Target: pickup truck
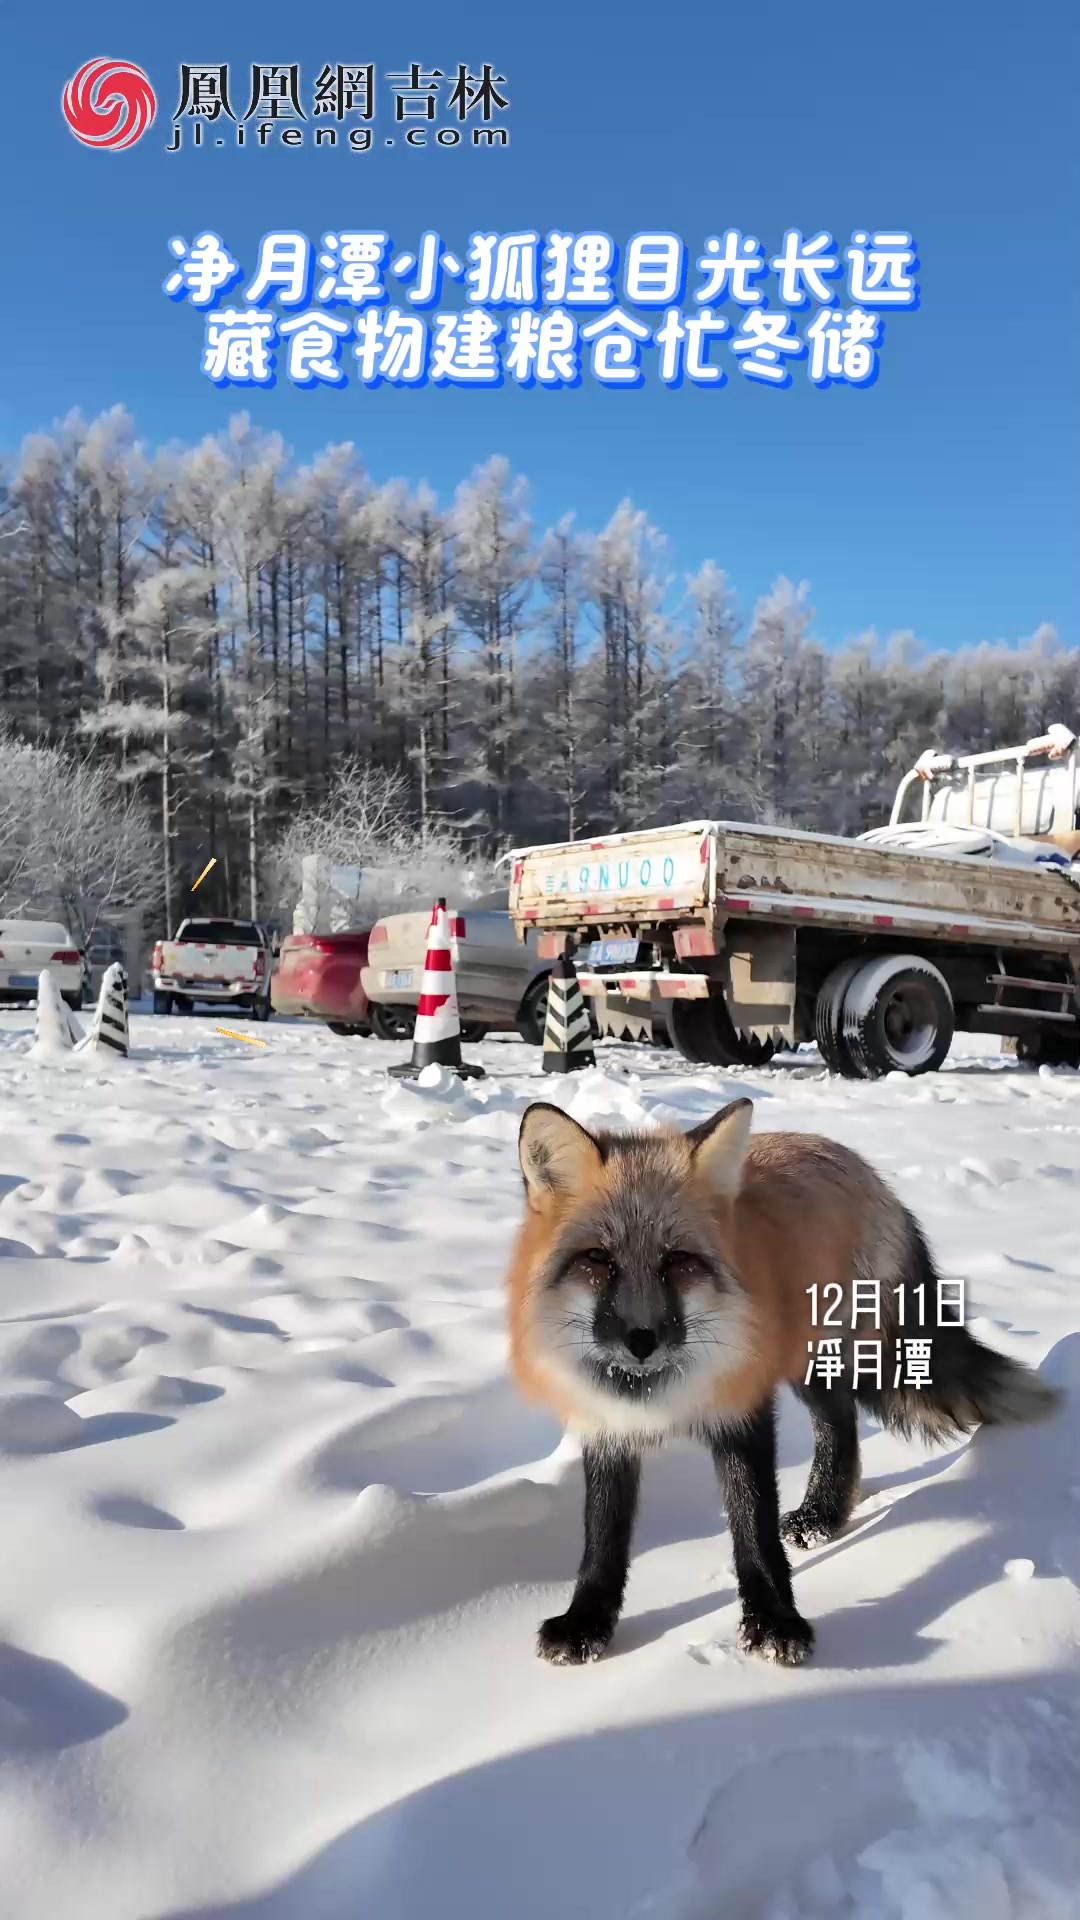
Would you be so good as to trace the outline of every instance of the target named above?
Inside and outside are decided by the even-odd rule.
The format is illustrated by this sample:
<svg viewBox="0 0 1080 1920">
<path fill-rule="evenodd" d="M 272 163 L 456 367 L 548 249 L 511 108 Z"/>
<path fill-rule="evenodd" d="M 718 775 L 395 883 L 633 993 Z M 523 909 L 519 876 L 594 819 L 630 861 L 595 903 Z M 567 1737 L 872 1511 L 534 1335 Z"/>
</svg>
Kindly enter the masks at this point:
<svg viewBox="0 0 1080 1920">
<path fill-rule="evenodd" d="M 270 1018 L 272 957 L 270 938 L 265 928 L 254 922 L 189 918 L 182 922 L 173 939 L 156 942 L 151 959 L 154 1011 L 165 1014 L 200 1002 L 249 1009 L 258 1021 Z"/>
<path fill-rule="evenodd" d="M 585 841 L 516 849 L 511 856 L 510 913 L 519 937 L 536 936 L 540 958 L 574 950 L 584 992 L 642 996 L 666 1011 L 674 1044 L 691 1061 L 723 1066 L 764 1064 L 778 1048 L 815 1040 L 828 1069 L 856 1079 L 933 1070 L 945 1059 L 955 1030 L 996 1033 L 1011 1039 L 1021 1060 L 1080 1066 L 1080 771 L 1076 735 L 1058 725 L 1018 747 L 961 757 L 928 751 L 900 784 L 890 826 L 856 840 L 763 825 L 704 820 Z M 906 818 L 915 795 L 922 799 L 917 821 Z"/>
</svg>

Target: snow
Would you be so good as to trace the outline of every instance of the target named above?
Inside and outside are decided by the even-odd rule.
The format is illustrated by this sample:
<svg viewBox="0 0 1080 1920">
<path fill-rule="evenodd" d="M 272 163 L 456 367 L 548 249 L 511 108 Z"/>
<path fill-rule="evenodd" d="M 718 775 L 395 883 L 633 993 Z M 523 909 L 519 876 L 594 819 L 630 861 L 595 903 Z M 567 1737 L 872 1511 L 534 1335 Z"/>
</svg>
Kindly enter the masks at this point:
<svg viewBox="0 0 1080 1920">
<path fill-rule="evenodd" d="M 31 1056 L 32 1013 L 0 1013 L 0 1868 L 4 1920 L 425 1920 L 442 1914 L 522 1920 L 1064 1920 L 1077 1912 L 1080 1586 L 1080 1074 L 1021 1071 L 985 1043 L 967 1043 L 937 1076 L 856 1084 L 827 1078 L 810 1052 L 758 1073 L 692 1069 L 678 1057 L 605 1043 L 594 1071 L 554 1080 L 516 1039 L 470 1049 L 489 1077 L 466 1085 L 437 1067 L 407 1085 L 384 1074 L 406 1051 L 275 1019 L 258 1050 L 220 1036 L 207 1017 L 133 1017 L 131 1059 Z M 505 1377 L 502 1281 L 520 1191 L 515 1134 L 528 1099 L 554 1100 L 587 1124 L 691 1124 L 746 1091 L 756 1097 L 756 1125 L 826 1131 L 867 1153 L 920 1213 L 949 1274 L 966 1276 L 976 1332 L 1075 1390 L 1054 1423 L 931 1454 L 866 1427 L 863 1498 L 844 1539 L 796 1557 L 796 1595 L 818 1633 L 813 1663 L 785 1671 L 739 1653 L 730 1547 L 703 1450 L 650 1459 L 625 1615 L 608 1658 L 587 1669 L 549 1668 L 532 1651 L 538 1620 L 565 1604 L 580 1548 L 581 1462 L 547 1416 L 519 1402 Z M 780 1431 L 783 1504 L 800 1495 L 810 1452 L 806 1416 L 787 1398 Z"/>
<path fill-rule="evenodd" d="M 81 1023 L 64 1002 L 54 974 L 47 967 L 39 973 L 37 1000 L 35 1006 L 35 1026 L 31 1054 L 35 1058 L 56 1060 L 72 1050 L 74 1044 L 84 1039 Z"/>
</svg>

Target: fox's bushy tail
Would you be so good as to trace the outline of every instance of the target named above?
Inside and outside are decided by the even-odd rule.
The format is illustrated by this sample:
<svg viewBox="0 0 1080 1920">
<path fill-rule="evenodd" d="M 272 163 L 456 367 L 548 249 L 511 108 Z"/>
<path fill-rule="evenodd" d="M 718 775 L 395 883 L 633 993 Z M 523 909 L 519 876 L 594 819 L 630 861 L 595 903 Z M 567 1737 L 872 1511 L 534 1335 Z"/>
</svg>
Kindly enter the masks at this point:
<svg viewBox="0 0 1080 1920">
<path fill-rule="evenodd" d="M 891 1432 L 939 1443 L 967 1434 L 980 1425 L 1020 1425 L 1046 1419 L 1058 1409 L 1064 1396 L 1026 1366 L 986 1346 L 969 1333 L 953 1310 L 938 1317 L 938 1272 L 918 1224 L 909 1213 L 910 1261 L 905 1281 L 905 1324 L 888 1329 L 883 1357 L 882 1387 L 856 1388 L 856 1399 Z M 898 1342 L 921 1338 L 930 1344 L 925 1384 L 894 1386 Z"/>
</svg>

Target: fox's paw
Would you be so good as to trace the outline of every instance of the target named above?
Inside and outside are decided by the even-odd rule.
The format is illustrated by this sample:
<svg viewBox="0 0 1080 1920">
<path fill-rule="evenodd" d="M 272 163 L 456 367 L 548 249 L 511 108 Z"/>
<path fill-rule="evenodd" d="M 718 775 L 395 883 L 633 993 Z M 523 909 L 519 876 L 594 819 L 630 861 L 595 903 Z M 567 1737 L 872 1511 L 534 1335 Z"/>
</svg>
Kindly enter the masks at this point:
<svg viewBox="0 0 1080 1920">
<path fill-rule="evenodd" d="M 765 1613 L 748 1607 L 744 1610 L 738 1634 L 738 1643 L 741 1649 L 780 1664 L 795 1665 L 805 1661 L 812 1652 L 814 1644 L 813 1627 L 793 1610 L 778 1610 Z"/>
<path fill-rule="evenodd" d="M 789 1544 L 803 1550 L 823 1545 L 834 1539 L 841 1530 L 842 1522 L 834 1524 L 820 1511 L 803 1505 L 782 1515 L 780 1526 L 781 1537 Z"/>
<path fill-rule="evenodd" d="M 538 1632 L 537 1651 L 540 1657 L 554 1664 L 583 1664 L 601 1657 L 610 1642 L 616 1622 L 591 1613 L 575 1612 L 572 1608 L 562 1615 L 551 1617 L 543 1622 Z"/>
</svg>

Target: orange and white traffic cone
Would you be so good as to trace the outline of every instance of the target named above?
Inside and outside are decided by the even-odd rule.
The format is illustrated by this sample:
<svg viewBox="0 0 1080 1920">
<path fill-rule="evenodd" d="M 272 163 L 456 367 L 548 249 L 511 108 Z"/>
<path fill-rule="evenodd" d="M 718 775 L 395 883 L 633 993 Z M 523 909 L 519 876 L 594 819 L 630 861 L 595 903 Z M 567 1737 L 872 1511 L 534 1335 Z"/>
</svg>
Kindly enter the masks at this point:
<svg viewBox="0 0 1080 1920">
<path fill-rule="evenodd" d="M 427 940 L 424 969 L 410 1061 L 388 1069 L 392 1078 L 414 1079 L 429 1065 L 443 1066 L 463 1079 L 484 1077 L 484 1069 L 462 1059 L 461 1038 L 454 965 L 456 946 L 456 922 L 453 936 L 447 916 L 445 899 L 440 898 L 433 909 Z"/>
</svg>

